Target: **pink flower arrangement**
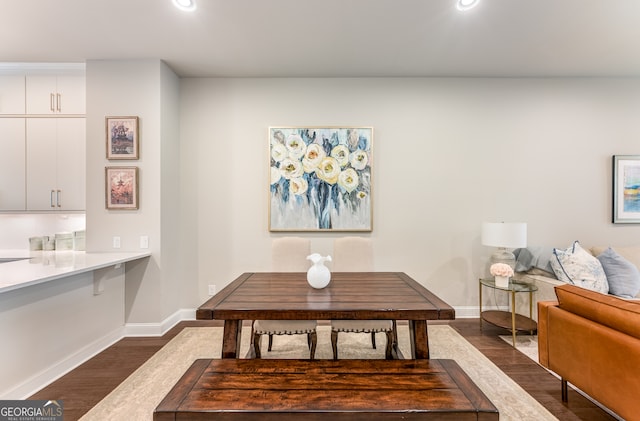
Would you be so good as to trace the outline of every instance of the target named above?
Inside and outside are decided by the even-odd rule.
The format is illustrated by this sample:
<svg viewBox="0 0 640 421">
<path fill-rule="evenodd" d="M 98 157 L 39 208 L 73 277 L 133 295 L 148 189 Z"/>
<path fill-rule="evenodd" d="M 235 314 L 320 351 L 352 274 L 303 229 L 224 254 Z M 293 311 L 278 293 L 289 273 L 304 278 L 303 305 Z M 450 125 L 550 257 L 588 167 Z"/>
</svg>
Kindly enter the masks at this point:
<svg viewBox="0 0 640 421">
<path fill-rule="evenodd" d="M 510 277 L 513 276 L 514 272 L 512 268 L 508 265 L 504 263 L 497 263 L 492 265 L 491 264 L 490 271 L 491 275 L 496 276 Z"/>
</svg>

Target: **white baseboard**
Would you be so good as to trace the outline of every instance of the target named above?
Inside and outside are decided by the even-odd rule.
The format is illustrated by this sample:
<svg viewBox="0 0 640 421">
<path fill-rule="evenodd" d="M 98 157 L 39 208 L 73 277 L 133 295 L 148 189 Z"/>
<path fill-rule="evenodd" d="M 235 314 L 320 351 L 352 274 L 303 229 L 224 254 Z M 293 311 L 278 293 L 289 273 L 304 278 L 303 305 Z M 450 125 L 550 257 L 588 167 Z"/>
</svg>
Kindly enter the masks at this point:
<svg viewBox="0 0 640 421">
<path fill-rule="evenodd" d="M 26 399 L 49 384 L 76 368 L 80 365 L 123 338 L 124 328 L 120 328 L 110 333 L 80 349 L 73 354 L 28 379 L 11 390 L 7 392 L 5 396 L 0 396 L 1 399 Z"/>
<path fill-rule="evenodd" d="M 479 316 L 479 307 L 477 306 L 466 306 L 464 307 L 455 307 L 455 315 L 456 319 L 460 318 L 478 318 Z"/>
<path fill-rule="evenodd" d="M 195 320 L 196 310 L 194 309 L 180 309 L 160 323 L 127 323 L 125 326 L 125 330 L 124 337 L 148 337 L 161 336 L 182 320 Z"/>
</svg>

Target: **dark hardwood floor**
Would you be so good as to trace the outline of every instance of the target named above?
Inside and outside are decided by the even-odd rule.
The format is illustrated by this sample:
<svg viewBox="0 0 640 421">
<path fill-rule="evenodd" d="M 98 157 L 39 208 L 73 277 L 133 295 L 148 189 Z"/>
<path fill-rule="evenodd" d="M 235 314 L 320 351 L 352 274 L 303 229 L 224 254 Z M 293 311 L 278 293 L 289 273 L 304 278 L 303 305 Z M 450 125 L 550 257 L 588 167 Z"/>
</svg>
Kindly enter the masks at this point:
<svg viewBox="0 0 640 421">
<path fill-rule="evenodd" d="M 220 321 L 186 321 L 180 323 L 162 337 L 146 338 L 125 338 L 35 394 L 30 399 L 62 400 L 64 404 L 64 421 L 77 420 L 115 388 L 141 365 L 185 327 L 190 326 L 222 326 Z M 481 332 L 478 319 L 459 319 L 445 323 L 454 327 L 457 331 L 560 420 L 616 420 L 614 418 L 575 391 L 570 389 L 568 403 L 561 402 L 560 380 L 500 339 L 499 335 L 509 334 L 504 330 L 485 323 Z"/>
</svg>

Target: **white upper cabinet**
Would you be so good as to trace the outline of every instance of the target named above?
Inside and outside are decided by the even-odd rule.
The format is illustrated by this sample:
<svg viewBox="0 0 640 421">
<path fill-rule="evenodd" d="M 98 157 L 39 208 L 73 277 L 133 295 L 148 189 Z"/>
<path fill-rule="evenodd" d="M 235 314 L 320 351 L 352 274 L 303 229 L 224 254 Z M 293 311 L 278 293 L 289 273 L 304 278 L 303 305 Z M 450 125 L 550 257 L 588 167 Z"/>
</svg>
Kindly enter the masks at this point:
<svg viewBox="0 0 640 421">
<path fill-rule="evenodd" d="M 0 158 L 0 211 L 25 211 L 25 205 L 25 118 L 0 118 L 0 143 L 1 147 Z"/>
<path fill-rule="evenodd" d="M 49 211 L 85 211 L 86 186 L 85 161 L 86 142 L 85 101 L 86 78 L 83 69 L 76 65 L 35 65 L 25 67 L 0 64 L 0 212 Z"/>
<path fill-rule="evenodd" d="M 85 92 L 85 77 L 74 75 L 59 75 L 55 76 L 45 75 L 26 75 L 26 114 L 85 114 L 86 109 L 85 104 L 86 97 Z"/>
<path fill-rule="evenodd" d="M 29 118 L 26 122 L 26 138 L 27 210 L 37 211 L 50 210 L 85 210 L 85 150 L 85 118 Z"/>
<path fill-rule="evenodd" d="M 0 75 L 0 114 L 25 114 L 25 75 Z"/>
</svg>

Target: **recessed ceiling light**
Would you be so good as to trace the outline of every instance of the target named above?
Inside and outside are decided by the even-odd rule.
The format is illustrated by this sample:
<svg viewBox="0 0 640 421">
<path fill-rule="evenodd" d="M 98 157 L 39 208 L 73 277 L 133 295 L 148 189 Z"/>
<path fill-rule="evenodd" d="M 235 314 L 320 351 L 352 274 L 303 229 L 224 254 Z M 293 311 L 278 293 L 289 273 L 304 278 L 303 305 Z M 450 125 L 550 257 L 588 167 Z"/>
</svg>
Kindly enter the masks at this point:
<svg viewBox="0 0 640 421">
<path fill-rule="evenodd" d="M 457 0 L 457 6 L 456 4 L 457 9 L 461 11 L 465 11 L 477 6 L 480 0 Z"/>
<path fill-rule="evenodd" d="M 191 11 L 195 10 L 196 7 L 195 0 L 173 0 L 174 5 L 178 8 L 185 11 Z"/>
</svg>

